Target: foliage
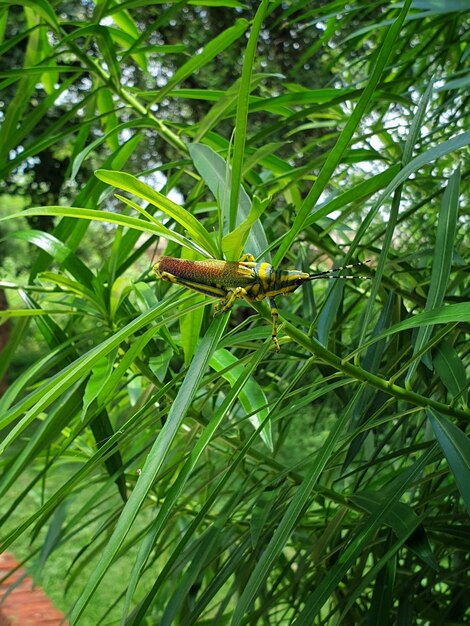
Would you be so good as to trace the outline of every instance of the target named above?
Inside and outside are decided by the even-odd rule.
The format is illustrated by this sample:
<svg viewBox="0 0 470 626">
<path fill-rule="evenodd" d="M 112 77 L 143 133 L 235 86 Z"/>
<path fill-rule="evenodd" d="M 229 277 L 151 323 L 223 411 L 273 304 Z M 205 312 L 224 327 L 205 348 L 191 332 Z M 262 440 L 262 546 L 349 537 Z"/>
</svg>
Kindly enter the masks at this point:
<svg viewBox="0 0 470 626">
<path fill-rule="evenodd" d="M 1 53 L 8 62 L 0 73 L 4 105 L 0 138 L 0 171 L 7 185 L 1 224 L 10 251 L 27 244 L 30 254 L 4 269 L 0 283 L 12 303 L 0 316 L 14 322 L 1 358 L 0 373 L 17 372 L 0 400 L 2 548 L 19 545 L 38 578 L 60 554 L 66 593 L 63 603 L 73 623 L 109 623 L 121 616 L 125 624 L 366 624 L 465 623 L 469 544 L 468 338 L 470 313 L 465 246 L 468 242 L 468 65 L 468 4 L 422 0 L 365 4 L 341 0 L 319 3 L 160 2 L 144 1 L 61 3 L 0 0 Z M 261 302 L 213 318 L 209 299 L 156 281 L 150 267 L 158 254 L 235 259 L 243 249 L 277 265 L 321 269 L 370 258 L 370 280 L 316 282 L 280 301 L 280 355 L 271 346 L 268 308 Z M 27 364 L 21 355 L 33 326 L 41 344 Z"/>
</svg>

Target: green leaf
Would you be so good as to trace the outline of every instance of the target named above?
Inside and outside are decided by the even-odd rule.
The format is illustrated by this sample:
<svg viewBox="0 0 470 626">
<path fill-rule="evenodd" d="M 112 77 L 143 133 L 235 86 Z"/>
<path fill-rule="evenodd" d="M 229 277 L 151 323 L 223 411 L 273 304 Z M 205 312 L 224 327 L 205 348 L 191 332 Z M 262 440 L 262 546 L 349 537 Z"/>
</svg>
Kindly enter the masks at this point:
<svg viewBox="0 0 470 626">
<path fill-rule="evenodd" d="M 210 359 L 222 334 L 228 318 L 223 316 L 214 320 L 200 344 L 185 378 L 172 405 L 165 423 L 154 443 L 149 453 L 139 478 L 121 514 L 109 541 L 103 551 L 99 562 L 93 570 L 83 591 L 79 597 L 71 613 L 70 619 L 71 623 L 76 623 L 117 554 L 150 490 L 154 484 L 165 460 L 170 451 L 172 443 L 183 421 L 197 391 Z"/>
<path fill-rule="evenodd" d="M 109 90 L 105 88 L 98 89 L 96 91 L 96 103 L 101 119 L 101 123 L 104 134 L 107 135 L 106 142 L 112 151 L 118 151 L 120 143 L 116 130 L 118 126 L 117 116 L 115 110 L 115 104 L 112 96 Z M 78 167 L 83 162 L 78 158 L 82 155 L 78 155 L 77 159 L 74 162 L 72 170 L 73 177 L 75 177 L 78 171 Z"/>
<path fill-rule="evenodd" d="M 249 420 L 255 429 L 259 428 L 260 424 L 264 421 L 268 414 L 268 404 L 267 399 L 263 391 L 254 378 L 249 378 L 239 395 L 239 400 L 245 411 L 249 416 Z M 243 375 L 243 366 L 237 365 L 238 359 L 227 350 L 223 349 L 219 349 L 213 354 L 209 363 L 212 368 L 218 372 L 222 372 L 222 377 L 228 381 L 232 388 Z M 271 423 L 267 422 L 261 431 L 260 436 L 269 450 L 273 450 Z"/>
<path fill-rule="evenodd" d="M 51 234 L 46 232 L 31 229 L 26 231 L 14 231 L 8 234 L 8 239 L 17 239 L 28 242 L 35 245 L 49 254 L 57 263 L 61 264 L 79 281 L 84 285 L 90 285 L 94 277 L 93 273 L 89 269 L 64 243 Z"/>
<path fill-rule="evenodd" d="M 367 626 L 384 626 L 390 623 L 390 616 L 393 608 L 395 596 L 394 593 L 394 588 L 396 580 L 397 560 L 396 556 L 387 560 L 384 566 L 379 572 L 377 577 L 373 585 L 373 591 L 370 608 L 367 617 Z M 392 540 L 387 543 L 393 545 Z"/>
<path fill-rule="evenodd" d="M 439 569 L 423 527 L 421 519 L 408 504 L 396 501 L 384 517 L 384 523 L 392 529 L 396 536 L 400 539 L 408 539 L 407 543 L 412 550 L 430 567 L 437 572 Z M 388 498 L 387 494 L 372 492 L 364 492 L 351 495 L 349 498 L 352 502 L 370 514 L 376 513 Z"/>
<path fill-rule="evenodd" d="M 232 231 L 238 223 L 238 201 L 242 178 L 243 160 L 245 152 L 245 148 L 247 129 L 248 107 L 248 101 L 251 88 L 251 79 L 258 39 L 260 35 L 261 27 L 269 6 L 269 0 L 262 0 L 258 7 L 254 18 L 245 53 L 243 64 L 242 73 L 240 81 L 235 124 L 231 182 L 230 189 L 229 218 L 229 230 Z"/>
<path fill-rule="evenodd" d="M 435 370 L 449 392 L 452 398 L 461 396 L 465 406 L 467 406 L 468 388 L 468 381 L 464 364 L 457 351 L 448 341 L 444 340 L 437 346 L 436 353 L 433 358 L 433 363 Z"/>
<path fill-rule="evenodd" d="M 344 281 L 330 281 L 325 297 L 325 303 L 317 319 L 316 329 L 319 342 L 326 346 L 328 345 L 328 339 L 330 331 L 336 320 L 339 308 L 343 299 L 344 287 Z"/>
<path fill-rule="evenodd" d="M 168 215 L 186 229 L 192 238 L 202 249 L 207 251 L 208 255 L 217 258 L 217 250 L 209 234 L 199 221 L 190 213 L 155 190 L 132 175 L 122 172 L 115 172 L 104 170 L 98 170 L 95 174 L 97 178 L 109 184 L 129 192 L 150 203 Z"/>
<path fill-rule="evenodd" d="M 0 319 L 4 319 L 4 320 L 17 318 L 38 317 L 44 316 L 59 315 L 67 314 L 68 315 L 73 315 L 77 313 L 70 309 L 63 308 L 61 309 L 6 309 L 0 311 Z"/>
<path fill-rule="evenodd" d="M 229 210 L 230 202 L 228 197 L 230 186 L 230 170 L 227 184 L 226 177 L 227 166 L 223 158 L 209 147 L 203 144 L 191 144 L 189 148 L 190 154 L 198 171 L 211 191 L 217 201 L 221 203 L 221 209 L 223 222 L 221 230 L 225 235 L 229 234 Z M 251 253 L 258 258 L 268 247 L 267 239 L 261 224 L 257 220 L 249 233 L 246 243 L 246 251 Z M 245 190 L 241 187 L 239 197 L 237 219 L 237 226 L 249 217 L 252 206 L 251 201 Z M 240 257 L 232 259 L 226 260 L 238 260 Z M 265 254 L 265 260 L 270 260 Z"/>
<path fill-rule="evenodd" d="M 222 250 L 224 257 L 229 260 L 236 260 L 240 259 L 253 226 L 263 213 L 272 199 L 261 200 L 255 196 L 253 203 L 247 218 L 240 223 L 234 230 L 223 237 L 222 242 Z"/>
<path fill-rule="evenodd" d="M 257 562 L 247 582 L 234 610 L 232 624 L 238 626 L 246 615 L 259 590 L 263 585 L 274 563 L 284 548 L 306 505 L 309 500 L 312 490 L 326 466 L 341 434 L 346 427 L 350 417 L 351 401 L 348 407 L 344 410 L 342 415 L 337 419 L 322 448 L 311 461 L 302 482 L 297 488 L 294 495 L 273 535 Z"/>
<path fill-rule="evenodd" d="M 456 482 L 457 487 L 470 514 L 470 441 L 465 432 L 450 422 L 447 418 L 433 410 L 429 409 L 427 413 L 436 438 L 449 465 Z"/>
<path fill-rule="evenodd" d="M 185 365 L 188 367 L 196 349 L 197 344 L 200 338 L 200 334 L 204 315 L 204 308 L 202 307 L 181 316 L 179 321 L 181 336 L 181 345 L 183 349 L 185 361 Z M 182 248 L 182 253 L 181 258 L 195 260 L 197 255 Z M 201 302 L 205 300 L 204 296 L 200 296 L 198 298 Z"/>
<path fill-rule="evenodd" d="M 196 253 L 205 256 L 204 250 L 202 250 L 188 238 L 175 232 L 175 231 L 169 229 L 162 225 L 160 221 L 156 219 L 153 215 L 138 205 L 138 204 L 119 194 L 115 194 L 115 197 L 135 210 L 146 218 L 149 222 L 153 224 L 158 228 L 160 235 L 171 241 L 173 241 L 181 245 L 183 249 L 186 249 Z"/>
<path fill-rule="evenodd" d="M 137 218 L 110 212 L 76 207 L 44 207 L 27 209 L 20 213 L 10 215 L 0 219 L 0 221 L 12 219 L 16 217 L 37 216 L 41 215 L 66 217 L 91 221 L 100 221 L 114 224 L 134 229 L 141 232 L 150 233 L 163 237 L 192 249 L 208 257 L 208 253 L 188 239 L 170 230 L 163 226 L 159 226 L 157 220 L 153 219 L 151 223 Z M 136 206 L 127 199 L 127 203 L 134 207 Z"/>
<path fill-rule="evenodd" d="M 404 20 L 411 4 L 411 0 L 405 1 L 398 17 L 387 33 L 384 43 L 380 48 L 368 82 L 355 108 L 342 131 L 335 145 L 329 154 L 314 184 L 300 207 L 293 224 L 281 243 L 273 262 L 276 268 L 282 260 L 302 229 L 309 214 L 316 204 L 347 149 L 356 130 L 367 111 L 372 98 L 394 48 L 395 42 L 399 37 Z"/>
<path fill-rule="evenodd" d="M 442 91 L 458 89 L 466 89 L 470 87 L 470 76 L 465 76 L 447 81 L 445 84 L 437 88 L 436 91 Z"/>
<path fill-rule="evenodd" d="M 10 6 L 11 4 L 15 4 L 30 8 L 33 11 L 45 20 L 55 31 L 59 31 L 60 27 L 55 13 L 50 3 L 45 0 L 13 0 L 0 0 L 0 6 L 3 5 Z"/>
<path fill-rule="evenodd" d="M 256 501 L 252 510 L 250 522 L 251 544 L 253 549 L 255 549 L 270 518 L 270 515 L 276 502 L 280 497 L 280 489 L 269 490 L 265 489 Z"/>
<path fill-rule="evenodd" d="M 115 319 L 117 311 L 127 295 L 131 292 L 132 288 L 132 283 L 131 279 L 126 276 L 118 276 L 113 283 L 111 288 L 110 299 L 110 303 L 109 311 L 111 320 Z"/>
<path fill-rule="evenodd" d="M 212 39 L 203 49 L 200 53 L 195 55 L 188 61 L 177 69 L 166 85 L 159 92 L 158 97 L 154 99 L 154 103 L 159 102 L 177 85 L 209 63 L 215 57 L 220 54 L 233 43 L 242 36 L 249 26 L 249 21 L 240 18 L 236 21 L 235 25 L 230 27 Z"/>
<path fill-rule="evenodd" d="M 164 381 L 167 373 L 171 358 L 174 352 L 172 348 L 170 346 L 155 356 L 149 358 L 149 366 L 153 372 L 160 382 Z"/>
<path fill-rule="evenodd" d="M 430 283 L 426 302 L 425 311 L 436 309 L 442 305 L 448 286 L 448 281 L 451 271 L 455 236 L 458 216 L 459 202 L 460 170 L 458 167 L 451 176 L 444 192 L 442 202 L 437 229 Z M 431 335 L 432 328 L 428 326 L 421 326 L 418 331 L 414 344 L 413 356 L 420 351 Z M 415 359 L 408 372 L 405 380 L 409 381 L 417 368 L 418 363 Z"/>
<path fill-rule="evenodd" d="M 119 62 L 118 64 L 116 49 L 113 41 L 110 35 L 108 28 L 100 25 L 95 32 L 95 36 L 99 47 L 107 66 L 111 76 L 116 86 L 120 85 L 121 73 Z"/>
<path fill-rule="evenodd" d="M 102 389 L 107 382 L 113 370 L 114 359 L 116 358 L 116 349 L 112 352 L 96 362 L 91 371 L 91 375 L 87 382 L 83 396 L 82 420 L 84 420 L 89 406 L 98 396 L 102 391 Z"/>
<path fill-rule="evenodd" d="M 354 352 L 361 351 L 376 342 L 396 333 L 422 326 L 432 326 L 438 324 L 465 323 L 470 319 L 470 303 L 466 302 L 448 305 L 432 310 L 420 313 L 394 325 L 382 332 L 363 344 L 360 349 Z"/>
<path fill-rule="evenodd" d="M 113 20 L 119 27 L 119 29 L 109 27 L 108 29 L 112 39 L 125 49 L 126 53 L 120 57 L 120 63 L 129 56 L 134 60 L 143 72 L 148 71 L 146 48 L 140 49 L 137 45 L 140 36 L 140 32 L 129 12 L 125 11 L 113 13 Z"/>
</svg>

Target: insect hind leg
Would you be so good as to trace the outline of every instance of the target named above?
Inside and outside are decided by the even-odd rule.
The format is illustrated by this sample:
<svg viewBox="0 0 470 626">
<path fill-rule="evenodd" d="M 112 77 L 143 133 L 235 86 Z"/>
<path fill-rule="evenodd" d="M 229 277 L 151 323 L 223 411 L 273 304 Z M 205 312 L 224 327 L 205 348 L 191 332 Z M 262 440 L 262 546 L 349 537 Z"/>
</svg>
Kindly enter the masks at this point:
<svg viewBox="0 0 470 626">
<path fill-rule="evenodd" d="M 174 284 L 178 284 L 178 278 L 172 274 L 168 272 L 164 271 L 159 271 L 159 278 L 162 280 L 170 282 Z"/>
</svg>

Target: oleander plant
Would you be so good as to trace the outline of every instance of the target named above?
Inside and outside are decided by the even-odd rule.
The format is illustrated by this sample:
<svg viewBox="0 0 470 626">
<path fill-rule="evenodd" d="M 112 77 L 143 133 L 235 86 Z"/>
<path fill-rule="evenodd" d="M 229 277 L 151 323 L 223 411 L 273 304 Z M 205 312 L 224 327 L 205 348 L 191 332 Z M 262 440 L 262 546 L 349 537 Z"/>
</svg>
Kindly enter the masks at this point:
<svg viewBox="0 0 470 626">
<path fill-rule="evenodd" d="M 277 0 L 0 0 L 0 248 L 0 550 L 12 551 L 73 624 L 282 626 L 341 625 L 458 625 L 468 622 L 470 476 L 469 405 L 470 332 L 469 181 L 470 2 L 447 0 L 281 2 Z"/>
</svg>

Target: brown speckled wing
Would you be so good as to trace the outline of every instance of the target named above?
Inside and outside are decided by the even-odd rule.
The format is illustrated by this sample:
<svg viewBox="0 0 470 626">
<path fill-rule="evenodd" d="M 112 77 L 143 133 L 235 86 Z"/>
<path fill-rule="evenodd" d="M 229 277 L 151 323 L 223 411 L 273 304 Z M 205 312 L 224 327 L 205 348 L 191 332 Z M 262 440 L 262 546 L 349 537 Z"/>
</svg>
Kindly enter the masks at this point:
<svg viewBox="0 0 470 626">
<path fill-rule="evenodd" d="M 219 260 L 212 260 L 196 261 L 167 257 L 162 257 L 159 262 L 159 271 L 167 272 L 177 277 L 184 278 L 195 282 L 213 285 L 222 285 L 229 288 L 231 287 L 244 286 L 252 282 L 255 277 L 254 270 L 244 263 L 236 262 L 227 262 Z"/>
</svg>

